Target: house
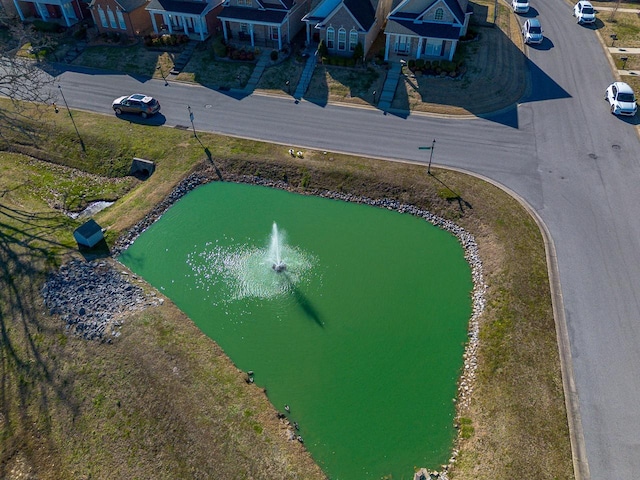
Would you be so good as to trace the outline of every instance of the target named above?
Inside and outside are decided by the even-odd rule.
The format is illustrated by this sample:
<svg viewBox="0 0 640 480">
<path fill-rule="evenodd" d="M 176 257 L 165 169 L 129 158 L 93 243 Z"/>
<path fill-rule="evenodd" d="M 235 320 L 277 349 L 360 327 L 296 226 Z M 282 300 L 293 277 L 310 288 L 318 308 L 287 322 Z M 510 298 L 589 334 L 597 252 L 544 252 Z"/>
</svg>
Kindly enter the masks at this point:
<svg viewBox="0 0 640 480">
<path fill-rule="evenodd" d="M 151 19 L 145 8 L 147 4 L 148 0 L 92 0 L 89 5 L 89 9 L 97 29 L 99 33 L 116 32 L 131 37 L 139 36 L 151 30 Z"/>
<path fill-rule="evenodd" d="M 390 12 L 391 0 L 322 0 L 313 10 L 302 19 L 306 22 L 307 44 L 324 42 L 330 55 L 345 56 L 352 56 L 358 43 L 362 44 L 365 56 L 382 28 L 386 17 Z"/>
<path fill-rule="evenodd" d="M 103 240 L 103 229 L 92 219 L 90 219 L 74 231 L 73 235 L 79 246 L 83 246 L 91 248 Z"/>
<path fill-rule="evenodd" d="M 41 19 L 45 21 L 52 21 L 67 27 L 74 25 L 86 17 L 86 7 L 81 0 L 13 0 L 17 13 L 22 21 L 33 19 Z"/>
<path fill-rule="evenodd" d="M 256 45 L 270 47 L 281 51 L 301 29 L 304 25 L 302 21 L 303 16 L 309 11 L 310 0 L 227 0 L 218 18 L 222 23 L 225 42 L 233 39 L 249 42 L 254 48 Z"/>
<path fill-rule="evenodd" d="M 195 39 L 203 41 L 218 30 L 219 22 L 216 17 L 222 9 L 222 0 L 150 0 L 146 9 L 149 13 L 151 19 L 153 31 L 158 34 L 183 34 Z"/>
<path fill-rule="evenodd" d="M 452 60 L 456 49 L 459 38 L 466 34 L 472 10 L 468 4 L 468 0 L 396 0 L 397 4 L 388 16 L 385 31 L 385 60 L 391 60 L 406 57 L 418 59 L 433 59 Z"/>
</svg>

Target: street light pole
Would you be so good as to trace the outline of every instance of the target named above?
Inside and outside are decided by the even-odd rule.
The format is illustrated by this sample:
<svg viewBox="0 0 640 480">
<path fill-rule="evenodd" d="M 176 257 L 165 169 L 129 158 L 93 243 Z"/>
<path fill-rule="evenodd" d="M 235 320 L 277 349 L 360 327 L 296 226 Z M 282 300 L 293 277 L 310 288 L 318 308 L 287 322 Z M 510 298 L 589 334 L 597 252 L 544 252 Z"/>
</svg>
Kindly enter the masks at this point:
<svg viewBox="0 0 640 480">
<path fill-rule="evenodd" d="M 428 165 L 428 169 L 427 174 L 431 175 L 430 167 L 432 162 L 433 154 L 435 147 L 436 140 L 434 139 L 431 146 L 430 147 L 424 146 L 418 147 L 419 150 L 430 150 L 430 155 Z"/>
<path fill-rule="evenodd" d="M 157 65 L 156 70 L 159 70 L 164 81 L 165 86 L 168 86 L 168 82 L 164 74 L 164 72 L 161 65 Z"/>
<path fill-rule="evenodd" d="M 60 85 L 58 85 L 59 91 L 65 104 L 68 113 L 73 125 L 79 139 L 81 147 L 83 151 L 86 151 L 86 149 L 77 127 L 74 120 L 63 93 Z M 54 107 L 57 113 L 57 105 L 56 107 L 54 103 Z"/>
<path fill-rule="evenodd" d="M 191 109 L 190 105 L 187 106 L 188 109 L 190 121 L 191 122 L 194 135 L 194 137 L 198 137 L 197 136 L 194 124 L 194 115 Z"/>
</svg>

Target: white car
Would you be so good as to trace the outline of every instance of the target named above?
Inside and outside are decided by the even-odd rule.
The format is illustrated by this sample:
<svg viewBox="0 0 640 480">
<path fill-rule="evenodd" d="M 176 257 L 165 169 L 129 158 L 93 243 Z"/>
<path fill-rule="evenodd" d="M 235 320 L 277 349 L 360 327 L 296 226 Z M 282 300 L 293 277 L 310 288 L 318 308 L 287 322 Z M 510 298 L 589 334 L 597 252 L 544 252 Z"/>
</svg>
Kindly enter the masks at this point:
<svg viewBox="0 0 640 480">
<path fill-rule="evenodd" d="M 595 11 L 591 3 L 587 0 L 581 0 L 574 6 L 573 15 L 577 19 L 577 23 L 580 24 L 594 23 L 596 19 Z"/>
<path fill-rule="evenodd" d="M 530 7 L 529 2 L 528 0 L 512 0 L 511 4 L 512 8 L 515 13 L 526 13 L 528 12 Z"/>
<path fill-rule="evenodd" d="M 633 90 L 627 83 L 621 82 L 613 82 L 607 89 L 605 93 L 605 100 L 609 101 L 611 113 L 617 115 L 634 116 L 637 111 L 637 105 L 635 96 Z"/>
<path fill-rule="evenodd" d="M 542 43 L 543 39 L 541 24 L 537 18 L 533 18 L 526 20 L 522 28 L 523 39 L 526 44 L 538 44 Z"/>
</svg>

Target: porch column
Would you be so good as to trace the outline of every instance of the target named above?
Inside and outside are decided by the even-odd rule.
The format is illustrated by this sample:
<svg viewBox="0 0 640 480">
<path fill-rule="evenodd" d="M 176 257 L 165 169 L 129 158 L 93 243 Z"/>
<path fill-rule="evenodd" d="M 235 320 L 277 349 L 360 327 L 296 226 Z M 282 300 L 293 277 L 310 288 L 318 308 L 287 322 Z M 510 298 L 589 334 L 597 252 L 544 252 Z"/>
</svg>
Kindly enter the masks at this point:
<svg viewBox="0 0 640 480">
<path fill-rule="evenodd" d="M 14 5 L 18 13 L 21 20 L 21 21 L 25 21 L 25 18 L 19 5 L 18 0 L 12 0 L 14 1 Z"/>
<path fill-rule="evenodd" d="M 311 41 L 310 40 L 310 22 L 306 22 L 306 37 L 307 45 L 310 45 Z M 15 3 L 16 0 L 14 0 Z"/>
<path fill-rule="evenodd" d="M 251 46 L 254 47 L 255 47 L 254 40 L 254 26 L 252 22 L 251 24 L 249 24 L 250 37 L 251 41 Z"/>
<path fill-rule="evenodd" d="M 457 40 L 455 40 L 450 42 L 451 46 L 449 53 L 449 57 L 448 60 L 452 62 L 453 58 L 457 45 Z"/>
<path fill-rule="evenodd" d="M 49 14 L 47 8 L 45 7 L 40 3 L 35 3 L 38 12 L 42 19 L 45 20 L 49 18 Z"/>
<path fill-rule="evenodd" d="M 158 28 L 156 22 L 155 16 L 155 12 L 152 11 L 148 13 L 150 13 L 153 29 L 156 34 L 158 33 Z M 96 23 L 97 25 L 97 22 Z"/>
<path fill-rule="evenodd" d="M 423 37 L 420 37 L 419 39 L 417 53 L 416 58 L 419 59 L 421 58 L 423 49 Z"/>
<path fill-rule="evenodd" d="M 203 24 L 202 17 L 197 17 L 196 23 L 197 23 L 199 30 L 200 36 L 200 40 L 203 41 L 204 41 L 204 29 Z"/>
<path fill-rule="evenodd" d="M 183 16 L 182 18 L 184 30 L 184 34 L 188 36 L 189 34 L 188 29 L 187 16 Z"/>
<path fill-rule="evenodd" d="M 164 22 L 168 27 L 169 34 L 173 34 L 172 23 L 170 16 L 167 14 L 163 14 L 163 20 Z"/>
<path fill-rule="evenodd" d="M 71 26 L 68 15 L 67 14 L 65 6 L 61 4 L 60 7 L 61 10 L 65 21 L 65 25 L 68 27 L 70 27 Z"/>
<path fill-rule="evenodd" d="M 282 37 L 281 26 L 278 26 L 278 50 L 281 51 L 282 49 Z"/>
<path fill-rule="evenodd" d="M 384 60 L 387 61 L 388 61 L 389 57 L 389 53 L 390 45 L 391 35 L 386 35 L 385 53 Z"/>
<path fill-rule="evenodd" d="M 226 25 L 228 23 L 224 20 L 222 20 L 223 32 L 223 36 L 225 40 L 225 42 L 228 41 L 228 37 Z"/>
</svg>

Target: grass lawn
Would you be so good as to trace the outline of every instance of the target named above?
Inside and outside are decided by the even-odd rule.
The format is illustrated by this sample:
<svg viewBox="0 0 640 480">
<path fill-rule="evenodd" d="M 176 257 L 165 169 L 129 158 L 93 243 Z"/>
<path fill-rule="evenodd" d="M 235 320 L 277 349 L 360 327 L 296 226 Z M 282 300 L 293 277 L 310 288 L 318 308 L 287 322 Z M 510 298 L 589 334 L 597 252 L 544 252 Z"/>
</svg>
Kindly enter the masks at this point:
<svg viewBox="0 0 640 480">
<path fill-rule="evenodd" d="M 308 89 L 304 97 L 310 101 L 333 102 L 340 102 L 356 104 L 373 104 L 373 91 L 381 92 L 387 74 L 384 69 L 372 66 L 365 68 L 350 68 L 318 64 L 315 69 Z"/>
<path fill-rule="evenodd" d="M 160 77 L 160 73 L 155 69 L 159 65 L 163 65 L 166 74 L 171 69 L 166 67 L 173 62 L 179 53 L 170 53 L 148 50 L 140 44 L 128 46 L 116 46 L 112 45 L 96 46 L 89 46 L 74 60 L 73 64 L 79 65 L 111 71 L 123 72 L 151 77 Z"/>
<path fill-rule="evenodd" d="M 609 11 L 602 10 L 597 13 L 596 27 L 604 42 L 607 46 L 611 46 L 611 35 L 617 35 L 617 39 L 614 46 L 621 47 L 628 47 L 635 48 L 640 47 L 640 17 L 635 13 L 625 12 L 619 11 L 614 13 Z"/>
<path fill-rule="evenodd" d="M 247 382 L 222 351 L 169 302 L 125 318 L 121 336 L 111 344 L 83 340 L 65 334 L 62 321 L 43 310 L 39 291 L 46 273 L 77 253 L 70 234 L 78 224 L 61 213 L 60 205 L 79 204 L 88 196 L 117 198 L 116 203 L 96 216 L 110 244 L 158 204 L 184 176 L 196 169 L 215 178 L 257 174 L 272 179 L 286 178 L 291 190 L 331 189 L 377 198 L 394 197 L 453 220 L 475 235 L 484 264 L 488 304 L 482 319 L 477 375 L 471 407 L 460 413 L 460 454 L 451 479 L 573 479 L 571 454 L 543 243 L 537 224 L 516 201 L 492 185 L 470 176 L 434 168 L 430 177 L 421 166 L 308 150 L 303 159 L 292 159 L 284 146 L 200 133 L 201 144 L 187 131 L 122 122 L 114 117 L 74 111 L 74 118 L 87 149 L 83 153 L 68 117 L 47 111 L 37 124 L 42 131 L 34 144 L 20 147 L 32 157 L 0 151 L 0 273 L 4 287 L 0 291 L 0 325 L 4 399 L 0 419 L 0 477 L 55 479 L 102 478 L 202 478 L 321 479 L 323 475 L 300 444 L 288 441 L 264 393 Z M 134 155 L 156 160 L 157 171 L 145 182 L 126 178 L 124 166 Z M 32 158 L 46 158 L 79 167 L 76 171 Z M 0 99 L 3 110 L 11 104 Z M 203 147 L 210 149 L 211 164 Z"/>
</svg>

